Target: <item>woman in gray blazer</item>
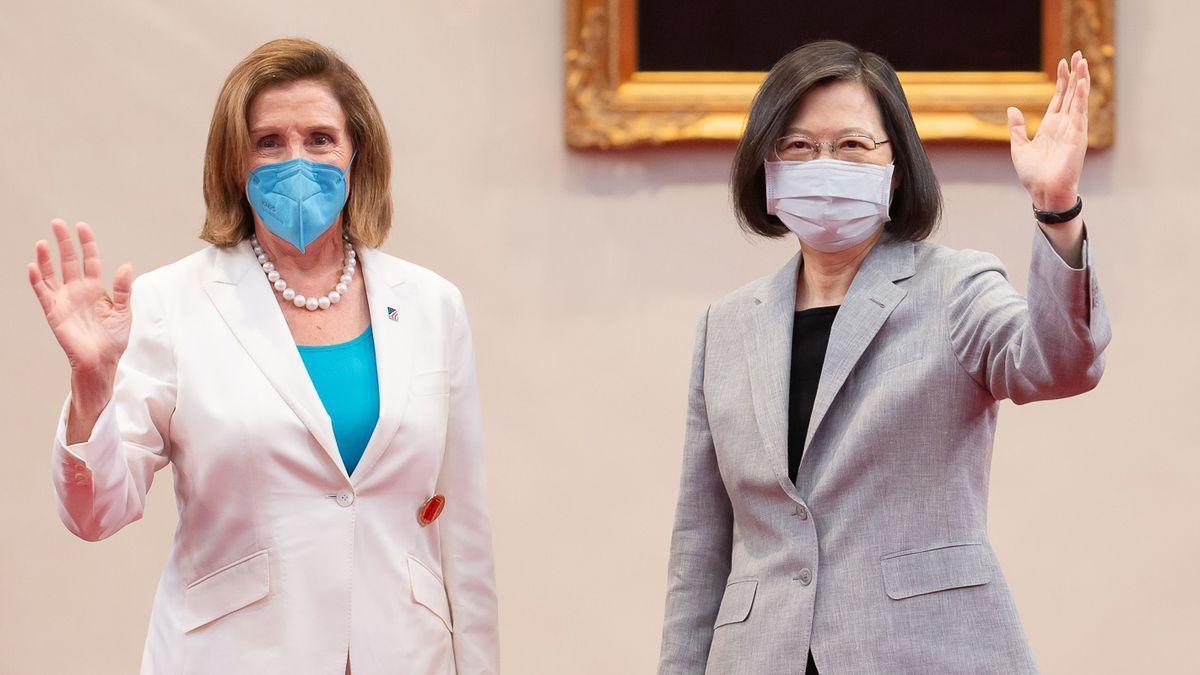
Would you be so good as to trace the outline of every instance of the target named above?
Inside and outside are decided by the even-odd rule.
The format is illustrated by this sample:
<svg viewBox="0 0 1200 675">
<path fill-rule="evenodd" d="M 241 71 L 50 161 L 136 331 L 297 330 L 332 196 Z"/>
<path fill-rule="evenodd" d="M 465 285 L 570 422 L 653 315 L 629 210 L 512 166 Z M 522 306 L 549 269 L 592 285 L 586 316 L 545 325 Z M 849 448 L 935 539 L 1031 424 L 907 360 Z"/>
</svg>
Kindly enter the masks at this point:
<svg viewBox="0 0 1200 675">
<path fill-rule="evenodd" d="M 1059 63 L 1056 92 L 1035 137 L 1028 137 L 1020 111 L 1008 109 L 1013 164 L 1034 205 L 1028 299 L 1014 291 L 998 258 L 973 250 L 958 251 L 926 241 L 940 216 L 941 194 L 896 75 L 886 60 L 844 43 L 828 41 L 808 44 L 776 63 L 758 93 L 735 158 L 731 181 L 735 208 L 745 230 L 769 237 L 798 236 L 801 250 L 783 269 L 712 304 L 699 324 L 691 383 L 682 479 L 672 542 L 660 673 L 879 673 L 1036 672 L 1036 665 L 986 531 L 988 476 L 999 399 L 1021 403 L 1072 396 L 1093 389 L 1101 377 L 1110 330 L 1090 256 L 1077 189 L 1087 143 L 1088 67 L 1079 52 Z"/>
</svg>

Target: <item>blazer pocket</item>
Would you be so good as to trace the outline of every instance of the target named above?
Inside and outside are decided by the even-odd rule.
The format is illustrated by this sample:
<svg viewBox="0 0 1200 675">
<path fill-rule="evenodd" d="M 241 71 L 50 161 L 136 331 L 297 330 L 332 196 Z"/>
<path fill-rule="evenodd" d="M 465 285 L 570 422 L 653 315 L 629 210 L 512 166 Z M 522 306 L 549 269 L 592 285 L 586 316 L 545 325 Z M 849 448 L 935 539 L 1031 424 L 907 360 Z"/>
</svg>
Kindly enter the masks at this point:
<svg viewBox="0 0 1200 675">
<path fill-rule="evenodd" d="M 262 550 L 245 557 L 200 578 L 187 586 L 184 595 L 184 633 L 189 632 L 253 603 L 267 596 L 269 592 L 269 558 L 267 550 Z"/>
<path fill-rule="evenodd" d="M 415 374 L 412 379 L 411 386 L 411 392 L 413 396 L 426 396 L 445 395 L 449 393 L 449 375 L 447 370 L 435 370 Z"/>
<path fill-rule="evenodd" d="M 885 363 L 881 364 L 879 372 L 884 373 L 895 369 L 924 359 L 925 355 L 924 351 L 910 351 L 899 357 L 892 359 Z"/>
<path fill-rule="evenodd" d="M 980 543 L 955 543 L 922 549 L 903 551 L 883 556 L 881 562 L 885 590 L 888 597 L 897 600 L 950 589 L 984 585 L 993 579 L 993 566 L 985 546 Z"/>
<path fill-rule="evenodd" d="M 881 355 L 870 363 L 861 373 L 861 379 L 870 380 L 907 365 L 922 361 L 925 357 L 925 352 L 912 349 L 901 350 Z"/>
<path fill-rule="evenodd" d="M 713 629 L 729 624 L 743 622 L 748 618 L 756 595 L 757 580 L 745 580 L 728 583 L 726 587 Z"/>
<path fill-rule="evenodd" d="M 409 555 L 408 560 L 408 566 L 413 600 L 426 608 L 442 621 L 448 631 L 453 633 L 453 628 L 450 610 L 443 580 L 429 568 Z"/>
</svg>

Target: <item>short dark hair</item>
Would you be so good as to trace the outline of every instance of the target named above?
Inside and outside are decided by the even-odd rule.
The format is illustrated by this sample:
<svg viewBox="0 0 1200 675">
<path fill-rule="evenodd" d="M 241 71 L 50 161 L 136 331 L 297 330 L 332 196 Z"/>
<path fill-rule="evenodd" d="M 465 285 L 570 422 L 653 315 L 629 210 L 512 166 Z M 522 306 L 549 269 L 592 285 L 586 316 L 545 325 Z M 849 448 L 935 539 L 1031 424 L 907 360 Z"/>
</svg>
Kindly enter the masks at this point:
<svg viewBox="0 0 1200 675">
<path fill-rule="evenodd" d="M 884 228 L 900 239 L 918 241 L 927 238 L 935 229 L 941 214 L 942 202 L 940 187 L 916 130 L 908 103 L 895 71 L 884 58 L 841 41 L 826 40 L 808 43 L 785 56 L 774 65 L 754 98 L 746 128 L 735 153 L 731 175 L 732 202 L 740 225 L 749 232 L 772 238 L 784 236 L 790 231 L 776 216 L 767 213 L 764 164 L 776 140 L 783 135 L 800 98 L 814 86 L 835 81 L 858 81 L 869 91 L 881 111 L 886 133 L 892 145 L 897 174 L 901 177 L 890 207 L 890 221 Z"/>
</svg>

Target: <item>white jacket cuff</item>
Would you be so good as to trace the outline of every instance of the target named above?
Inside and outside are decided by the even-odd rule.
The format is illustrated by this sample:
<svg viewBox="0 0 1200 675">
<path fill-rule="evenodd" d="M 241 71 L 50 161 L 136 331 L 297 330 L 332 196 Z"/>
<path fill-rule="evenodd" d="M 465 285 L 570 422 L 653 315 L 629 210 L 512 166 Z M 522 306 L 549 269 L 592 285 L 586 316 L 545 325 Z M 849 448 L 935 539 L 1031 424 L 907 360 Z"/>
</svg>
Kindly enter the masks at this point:
<svg viewBox="0 0 1200 675">
<path fill-rule="evenodd" d="M 111 399 L 99 415 L 87 441 L 72 444 L 68 444 L 66 438 L 67 422 L 72 402 L 72 396 L 68 395 L 63 405 L 55 435 L 53 448 L 55 484 L 70 492 L 85 490 L 92 494 L 95 483 L 110 484 L 124 479 L 125 468 L 116 455 L 120 450 L 120 436 L 116 419 L 115 400 Z"/>
</svg>

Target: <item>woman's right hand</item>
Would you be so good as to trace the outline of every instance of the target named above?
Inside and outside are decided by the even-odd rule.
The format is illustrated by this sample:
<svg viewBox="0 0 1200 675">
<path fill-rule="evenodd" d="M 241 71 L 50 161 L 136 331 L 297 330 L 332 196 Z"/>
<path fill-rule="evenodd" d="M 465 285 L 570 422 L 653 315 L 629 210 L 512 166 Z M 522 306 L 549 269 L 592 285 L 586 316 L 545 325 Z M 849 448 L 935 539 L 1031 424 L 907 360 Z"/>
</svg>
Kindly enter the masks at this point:
<svg viewBox="0 0 1200 675">
<path fill-rule="evenodd" d="M 93 423 L 111 396 L 117 364 L 128 343 L 131 323 L 130 297 L 132 282 L 132 268 L 127 264 L 120 266 L 115 273 L 111 295 L 101 282 L 101 263 L 98 246 L 90 226 L 83 222 L 76 225 L 82 256 L 82 272 L 78 252 L 66 222 L 59 218 L 50 222 L 60 253 L 61 280 L 56 276 L 49 243 L 44 240 L 38 241 L 35 248 L 37 261 L 28 265 L 29 280 L 53 333 L 66 355 L 72 371 L 73 412 L 81 413 Z M 89 432 L 91 425 L 88 421 L 72 419 L 83 423 Z"/>
</svg>

